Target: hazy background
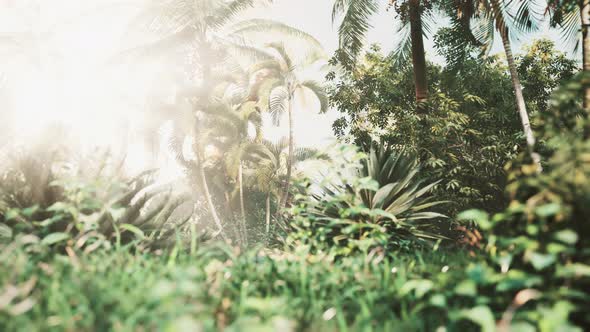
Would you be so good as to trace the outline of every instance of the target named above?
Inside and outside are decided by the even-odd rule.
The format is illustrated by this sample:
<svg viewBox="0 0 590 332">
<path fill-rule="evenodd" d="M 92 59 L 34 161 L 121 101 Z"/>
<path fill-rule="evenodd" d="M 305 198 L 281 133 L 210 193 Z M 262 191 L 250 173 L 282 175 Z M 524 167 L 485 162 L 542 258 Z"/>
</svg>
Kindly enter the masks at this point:
<svg viewBox="0 0 590 332">
<path fill-rule="evenodd" d="M 125 61 L 120 52 L 151 39 L 149 33 L 139 33 L 132 27 L 135 19 L 148 1 L 144 0 L 106 1 L 102 0 L 0 0 L 0 100 L 3 129 L 4 139 L 17 140 L 33 136 L 50 123 L 60 123 L 76 128 L 75 139 L 81 144 L 113 144 L 123 139 L 133 146 L 130 166 L 141 170 L 149 157 L 137 131 L 153 119 L 145 115 L 152 101 L 163 100 L 173 95 L 178 83 L 175 74 L 170 72 L 170 64 L 153 57 L 148 61 Z M 337 29 L 331 22 L 332 0 L 276 0 L 272 5 L 251 10 L 246 16 L 278 20 L 313 34 L 324 46 L 329 56 L 338 46 Z M 305 105 L 299 100 L 296 104 L 295 119 L 296 142 L 300 145 L 316 147 L 327 144 L 333 138 L 331 125 L 336 116 L 335 112 L 320 114 L 308 109 L 316 109 L 313 102 Z M 396 43 L 394 13 L 383 10 L 374 18 L 367 44 L 380 43 L 385 51 L 391 50 Z M 542 36 L 554 39 L 559 47 L 559 34 L 545 27 L 540 32 L 516 43 L 514 49 L 519 50 L 522 45 Z M 287 120 L 281 127 L 265 126 L 266 136 L 272 139 L 288 135 Z M 426 45 L 428 59 L 435 62 L 441 62 L 434 49 L 432 40 L 427 40 Z M 173 175 L 176 171 L 174 163 L 164 156 L 159 163 Z M 491 53 L 501 52 L 500 45 L 495 45 Z M 129 135 L 121 138 L 121 133 L 129 131 Z M 446 23 L 444 19 L 437 19 L 442 26 Z"/>
</svg>

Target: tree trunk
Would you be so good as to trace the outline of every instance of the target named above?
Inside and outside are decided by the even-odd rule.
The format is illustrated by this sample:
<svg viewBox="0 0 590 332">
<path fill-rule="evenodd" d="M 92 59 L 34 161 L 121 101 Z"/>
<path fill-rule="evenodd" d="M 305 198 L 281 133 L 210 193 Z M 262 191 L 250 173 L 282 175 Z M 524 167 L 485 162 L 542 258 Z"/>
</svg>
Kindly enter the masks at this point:
<svg viewBox="0 0 590 332">
<path fill-rule="evenodd" d="M 518 110 L 530 155 L 537 167 L 539 172 L 542 170 L 540 162 L 540 156 L 534 151 L 535 142 L 535 138 L 530 123 L 528 113 L 527 113 L 525 101 L 523 96 L 522 89 L 515 63 L 511 48 L 511 45 L 507 29 L 503 29 L 500 33 L 511 76 L 514 91 Z"/>
<path fill-rule="evenodd" d="M 579 3 L 581 4 L 580 11 L 581 15 L 582 33 L 582 41 L 583 63 L 583 71 L 590 71 L 590 36 L 588 30 L 590 26 L 590 0 L 583 0 Z M 590 89 L 585 89 L 583 104 L 586 111 L 586 117 L 590 116 Z"/>
<path fill-rule="evenodd" d="M 228 219 L 233 221 L 237 219 L 236 218 L 233 211 L 234 211 L 232 207 L 230 193 L 226 191 L 224 191 L 225 203 L 225 208 L 229 216 Z M 239 227 L 233 227 L 232 230 L 233 235 L 236 241 L 240 242 L 238 243 L 243 243 L 243 241 L 241 238 L 241 233 L 239 229 Z"/>
<path fill-rule="evenodd" d="M 269 236 L 270 226 L 270 212 L 271 214 L 270 207 L 270 196 L 271 196 L 270 192 L 267 193 L 266 202 L 266 233 L 267 237 Z"/>
<path fill-rule="evenodd" d="M 289 128 L 289 142 L 288 153 L 287 168 L 286 181 L 283 190 L 283 196 L 279 203 L 279 209 L 285 207 L 288 199 L 291 177 L 294 158 L 294 128 L 292 110 L 292 98 L 293 94 L 291 92 L 288 99 L 288 106 Z"/>
<path fill-rule="evenodd" d="M 218 228 L 218 232 L 222 237 L 225 241 L 226 238 L 221 221 L 218 215 L 215 207 L 213 203 L 211 195 L 209 189 L 206 176 L 203 165 L 201 156 L 199 152 L 197 152 L 197 160 L 200 178 L 201 178 L 201 185 L 202 185 L 206 200 L 210 213 L 215 223 Z"/>
<path fill-rule="evenodd" d="M 421 17 L 420 0 L 409 0 L 409 11 L 410 31 L 412 55 L 412 61 L 414 77 L 416 100 L 419 105 L 426 101 L 428 94 L 427 73 L 423 37 L 423 31 Z"/>
<path fill-rule="evenodd" d="M 242 222 L 242 234 L 244 241 L 243 245 L 248 246 L 248 240 L 246 222 L 247 224 L 246 217 L 244 200 L 243 189 L 243 169 L 242 162 L 240 159 L 238 174 L 239 193 L 240 197 L 240 206 Z"/>
</svg>

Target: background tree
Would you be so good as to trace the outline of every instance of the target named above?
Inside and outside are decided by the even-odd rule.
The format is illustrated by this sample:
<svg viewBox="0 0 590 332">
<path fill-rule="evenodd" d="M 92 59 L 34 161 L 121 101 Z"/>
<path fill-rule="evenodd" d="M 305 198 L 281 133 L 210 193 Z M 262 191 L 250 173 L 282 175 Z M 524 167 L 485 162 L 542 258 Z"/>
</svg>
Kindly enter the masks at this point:
<svg viewBox="0 0 590 332">
<path fill-rule="evenodd" d="M 411 49 L 412 66 L 414 75 L 415 97 L 418 105 L 426 100 L 428 96 L 428 86 L 426 62 L 423 37 L 428 30 L 424 20 L 432 6 L 431 1 L 412 0 L 398 1 L 392 0 L 389 5 L 394 7 L 399 16 L 403 29 L 409 29 L 409 33 L 401 34 L 403 38 L 398 47 L 398 55 L 407 55 Z M 363 48 L 366 33 L 371 26 L 370 19 L 379 9 L 379 0 L 336 0 L 333 7 L 332 22 L 336 21 L 339 14 L 343 16 L 338 30 L 339 38 L 339 53 L 345 65 L 354 66 L 355 60 Z"/>
<path fill-rule="evenodd" d="M 414 105 L 411 67 L 406 66 L 400 67 L 391 56 L 383 56 L 377 47 L 373 47 L 354 72 L 348 72 L 335 75 L 328 90 L 332 106 L 344 115 L 332 125 L 336 136 L 350 139 L 357 144 L 366 148 L 372 140 L 382 140 L 403 149 L 417 150 L 419 145 L 426 148 L 421 149 L 426 176 L 442 180 L 435 190 L 439 198 L 453 201 L 446 212 L 449 216 L 467 206 L 475 206 L 489 210 L 501 210 L 506 202 L 502 191 L 506 176 L 503 166 L 523 149 L 522 132 L 511 94 L 512 84 L 504 64 L 496 57 L 483 57 L 478 55 L 477 48 L 473 46 L 459 66 L 443 67 L 432 64 L 428 66 L 431 91 L 436 91 L 428 104 L 429 114 L 426 120 L 430 129 L 426 131 L 417 126 L 418 118 Z M 525 86 L 536 86 L 528 90 L 530 109 L 540 113 L 547 111 L 549 96 L 559 81 L 574 74 L 575 61 L 565 61 L 560 53 L 552 45 L 539 42 L 532 45 L 537 51 L 540 44 L 544 52 L 534 56 L 530 53 L 516 60 Z M 435 38 L 436 47 L 442 56 L 453 56 L 453 31 L 445 29 L 439 32 Z"/>
<path fill-rule="evenodd" d="M 293 165 L 295 161 L 295 153 L 293 107 L 295 96 L 306 91 L 311 92 L 318 100 L 320 104 L 320 112 L 327 112 L 328 101 L 323 87 L 318 82 L 311 80 L 301 80 L 302 75 L 301 71 L 305 69 L 303 64 L 296 66 L 291 57 L 287 52 L 282 44 L 278 43 L 272 43 L 267 46 L 275 52 L 273 59 L 266 60 L 255 65 L 251 70 L 254 75 L 260 74 L 264 77 L 265 81 L 260 87 L 260 99 L 264 104 L 268 99 L 268 107 L 274 124 L 278 126 L 283 115 L 287 112 L 289 124 L 289 156 L 287 162 L 287 172 L 282 191 L 282 197 L 279 202 L 279 207 L 284 207 L 287 201 L 289 190 Z M 316 59 L 311 58 L 308 64 L 315 62 Z"/>
<path fill-rule="evenodd" d="M 541 170 L 540 157 L 535 151 L 535 139 L 526 105 L 518 72 L 512 50 L 511 36 L 522 31 L 530 31 L 536 24 L 531 2 L 525 1 L 520 3 L 516 14 L 510 12 L 514 6 L 511 1 L 495 0 L 476 0 L 476 1 L 455 2 L 454 14 L 460 22 L 471 21 L 466 24 L 462 24 L 461 27 L 471 29 L 478 41 L 482 43 L 484 49 L 491 49 L 496 31 L 500 35 L 512 82 L 517 108 L 529 151 L 532 158 Z"/>
<path fill-rule="evenodd" d="M 275 206 L 279 207 L 279 202 L 282 198 L 282 186 L 286 180 L 288 158 L 289 140 L 284 137 L 275 142 L 263 139 L 262 144 L 264 148 L 256 150 L 253 154 L 256 167 L 249 168 L 246 171 L 250 180 L 251 186 L 264 193 L 266 197 L 265 204 L 265 228 L 267 236 L 269 235 L 271 218 L 271 198 L 275 196 Z M 326 159 L 327 155 L 319 154 L 317 150 L 309 148 L 296 148 L 294 152 L 294 162 L 291 167 L 296 168 L 298 163 L 314 159 Z"/>
</svg>

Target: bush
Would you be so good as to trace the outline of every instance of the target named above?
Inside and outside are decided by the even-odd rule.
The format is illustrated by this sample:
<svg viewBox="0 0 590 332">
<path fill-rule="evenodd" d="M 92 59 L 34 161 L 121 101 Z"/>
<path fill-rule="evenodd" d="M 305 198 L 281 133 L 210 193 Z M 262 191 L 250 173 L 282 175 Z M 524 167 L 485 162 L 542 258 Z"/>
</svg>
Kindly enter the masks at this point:
<svg viewBox="0 0 590 332">
<path fill-rule="evenodd" d="M 557 91 L 552 102 L 552 109 L 541 118 L 543 124 L 542 137 L 550 148 L 545 154 L 545 167 L 542 173 L 537 173 L 535 166 L 527 163 L 525 157 L 510 163 L 510 183 L 507 188 L 512 200 L 507 210 L 489 217 L 485 212 L 472 210 L 461 213 L 460 218 L 476 220 L 481 228 L 491 234 L 487 242 L 486 249 L 490 266 L 498 267 L 503 273 L 493 285 L 496 292 L 517 292 L 526 295 L 527 301 L 516 301 L 514 311 L 530 299 L 532 303 L 519 310 L 516 319 L 531 322 L 537 321 L 539 329 L 547 331 L 565 327 L 590 325 L 587 311 L 590 306 L 590 254 L 587 221 L 590 216 L 590 142 L 584 132 L 590 123 L 578 102 L 584 88 L 590 87 L 590 80 L 586 74 L 581 74 Z"/>
<path fill-rule="evenodd" d="M 190 202 L 182 195 L 172 194 L 168 186 L 155 186 L 153 180 L 155 171 L 149 171 L 128 179 L 120 170 L 115 159 L 111 158 L 108 153 L 88 157 L 85 162 L 64 158 L 50 152 L 44 155 L 42 150 L 16 152 L 14 163 L 3 170 L 2 177 L 11 181 L 3 181 L 0 187 L 0 239 L 5 242 L 24 234 L 40 239 L 39 250 L 70 248 L 87 252 L 116 243 L 141 242 L 143 247 L 159 248 L 175 243 L 176 232 L 181 230 L 191 218 L 193 209 Z"/>
</svg>

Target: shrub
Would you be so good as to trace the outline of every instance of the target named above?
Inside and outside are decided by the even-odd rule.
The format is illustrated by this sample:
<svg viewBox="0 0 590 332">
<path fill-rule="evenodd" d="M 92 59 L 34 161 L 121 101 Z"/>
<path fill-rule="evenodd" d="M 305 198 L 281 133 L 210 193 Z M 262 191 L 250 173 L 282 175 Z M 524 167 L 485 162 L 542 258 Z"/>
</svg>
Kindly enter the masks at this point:
<svg viewBox="0 0 590 332">
<path fill-rule="evenodd" d="M 175 243 L 176 232 L 181 230 L 191 218 L 193 209 L 189 200 L 182 195 L 172 194 L 169 186 L 155 186 L 153 180 L 155 171 L 148 171 L 132 178 L 127 178 L 117 165 L 121 165 L 107 153 L 90 156 L 84 161 L 77 161 L 73 158 L 63 158 L 52 152 L 44 154 L 42 150 L 17 151 L 12 164 L 6 167 L 1 176 L 9 181 L 3 181 L 0 187 L 0 237 L 4 241 L 9 241 L 24 233 L 40 239 L 39 250 L 72 248 L 91 252 L 102 246 L 109 246 L 113 243 L 126 243 L 137 240 L 144 246 L 156 248 Z"/>
<path fill-rule="evenodd" d="M 537 173 L 535 165 L 527 163 L 524 157 L 510 164 L 510 183 L 507 188 L 512 201 L 507 209 L 490 217 L 483 211 L 471 210 L 460 214 L 459 218 L 476 220 L 479 226 L 490 234 L 486 247 L 490 267 L 499 271 L 494 279 L 488 278 L 487 291 L 495 291 L 499 294 L 517 292 L 513 307 L 516 320 L 523 324 L 536 323 L 536 327 L 543 331 L 550 331 L 559 328 L 578 326 L 589 326 L 590 322 L 586 312 L 590 306 L 590 256 L 587 221 L 590 215 L 590 141 L 584 133 L 590 122 L 582 110 L 579 102 L 582 90 L 590 86 L 590 80 L 586 74 L 580 74 L 577 78 L 557 91 L 552 102 L 552 109 L 541 118 L 543 124 L 542 137 L 550 148 L 545 155 L 545 166 L 542 173 Z"/>
</svg>

